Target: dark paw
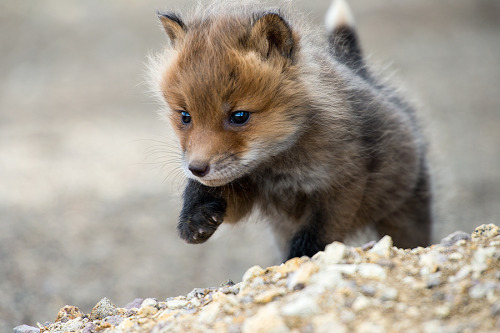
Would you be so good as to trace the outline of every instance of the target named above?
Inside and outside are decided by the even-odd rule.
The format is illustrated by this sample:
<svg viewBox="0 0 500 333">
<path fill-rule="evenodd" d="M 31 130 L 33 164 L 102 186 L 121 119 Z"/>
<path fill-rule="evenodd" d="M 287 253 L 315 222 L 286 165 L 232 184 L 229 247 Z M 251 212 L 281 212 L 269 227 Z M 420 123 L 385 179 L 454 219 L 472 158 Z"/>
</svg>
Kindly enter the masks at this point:
<svg viewBox="0 0 500 333">
<path fill-rule="evenodd" d="M 189 243 L 194 244 L 202 243 L 209 239 L 223 221 L 223 214 L 218 207 L 213 207 L 219 205 L 209 204 L 201 207 L 196 207 L 195 211 L 185 214 L 181 214 L 179 223 L 177 227 L 180 237 Z"/>
<path fill-rule="evenodd" d="M 205 242 L 217 229 L 222 222 L 226 211 L 226 202 L 222 197 L 218 188 L 211 188 L 190 180 L 188 183 L 184 193 L 184 201 L 177 228 L 181 238 L 187 242 L 193 244 L 197 244 Z"/>
</svg>

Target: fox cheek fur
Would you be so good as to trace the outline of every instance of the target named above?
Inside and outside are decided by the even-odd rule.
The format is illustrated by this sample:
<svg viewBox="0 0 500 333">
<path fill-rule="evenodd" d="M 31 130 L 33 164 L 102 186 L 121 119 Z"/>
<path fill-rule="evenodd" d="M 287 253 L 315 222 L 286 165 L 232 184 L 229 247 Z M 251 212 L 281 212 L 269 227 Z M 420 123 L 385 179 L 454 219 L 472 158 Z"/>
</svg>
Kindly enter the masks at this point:
<svg viewBox="0 0 500 333">
<path fill-rule="evenodd" d="M 379 82 L 365 65 L 349 9 L 343 0 L 335 0 L 327 16 L 328 42 L 321 42 L 321 37 L 291 14 L 261 8 L 258 4 L 217 2 L 205 11 L 198 11 L 187 21 L 172 13 L 158 14 L 169 41 L 165 53 L 153 59 L 151 67 L 157 87 L 169 110 L 170 120 L 183 152 L 183 168 L 189 179 L 185 188 L 178 228 L 180 236 L 189 243 L 202 243 L 211 236 L 222 222 L 235 223 L 256 209 L 269 222 L 282 255 L 286 258 L 305 255 L 312 256 L 333 241 L 364 242 L 389 234 L 400 248 L 429 244 L 431 225 L 431 196 L 425 145 L 412 108 L 391 88 Z"/>
</svg>

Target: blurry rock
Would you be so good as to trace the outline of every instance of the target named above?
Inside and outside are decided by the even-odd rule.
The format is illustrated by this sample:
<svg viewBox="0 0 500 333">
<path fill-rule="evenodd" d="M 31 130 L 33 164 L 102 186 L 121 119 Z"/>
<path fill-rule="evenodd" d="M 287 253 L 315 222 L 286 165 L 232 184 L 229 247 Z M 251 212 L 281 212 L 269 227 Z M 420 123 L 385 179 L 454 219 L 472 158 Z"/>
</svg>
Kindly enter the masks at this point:
<svg viewBox="0 0 500 333">
<path fill-rule="evenodd" d="M 253 333 L 257 332 L 268 333 L 284 333 L 289 332 L 289 328 L 288 328 L 283 320 L 280 315 L 279 310 L 276 304 L 272 303 L 260 308 L 256 314 L 245 321 L 242 327 L 242 333 Z"/>
<path fill-rule="evenodd" d="M 80 317 L 84 316 L 83 315 L 77 307 L 71 305 L 67 305 L 62 308 L 59 311 L 56 318 L 55 322 L 66 322 L 69 320 L 74 319 Z"/>
<path fill-rule="evenodd" d="M 292 273 L 288 278 L 287 283 L 287 287 L 290 289 L 302 289 L 309 281 L 311 276 L 319 270 L 319 268 L 317 264 L 313 262 L 306 262 L 298 268 L 296 272 Z"/>
<path fill-rule="evenodd" d="M 303 293 L 298 297 L 292 300 L 287 304 L 284 305 L 281 309 L 281 314 L 285 316 L 308 316 L 316 314 L 320 312 L 320 308 L 319 308 L 317 300 L 315 296 Z"/>
<path fill-rule="evenodd" d="M 462 231 L 456 231 L 440 240 L 440 244 L 446 247 L 449 247 L 456 243 L 456 242 L 460 240 L 464 240 L 468 241 L 471 240 L 471 236 L 467 233 Z"/>
<path fill-rule="evenodd" d="M 14 328 L 13 331 L 15 333 L 40 333 L 40 329 L 36 327 L 34 327 L 27 325 L 23 324 Z"/>
<path fill-rule="evenodd" d="M 124 308 L 128 310 L 135 308 L 139 309 L 144 300 L 143 298 L 136 298 L 131 302 L 126 305 L 125 306 Z"/>
<path fill-rule="evenodd" d="M 90 314 L 90 320 L 103 319 L 109 316 L 112 316 L 117 314 L 117 310 L 114 304 L 110 302 L 110 300 L 106 298 L 102 298 L 96 305 L 92 310 Z"/>
<path fill-rule="evenodd" d="M 477 227 L 471 236 L 473 240 L 484 238 L 492 238 L 500 234 L 500 228 L 497 226 L 493 224 L 484 224 L 478 227 Z"/>
<path fill-rule="evenodd" d="M 362 276 L 366 278 L 374 278 L 379 280 L 383 280 L 385 279 L 387 275 L 385 269 L 380 266 L 376 264 L 366 263 L 364 263 L 359 265 L 358 269 L 358 273 Z"/>
<path fill-rule="evenodd" d="M 389 257 L 390 255 L 390 249 L 391 249 L 393 245 L 393 241 L 391 237 L 386 235 L 375 244 L 369 251 L 371 253 L 377 254 L 378 256 L 383 257 Z"/>
<path fill-rule="evenodd" d="M 114 326 L 118 326 L 124 319 L 122 316 L 118 315 L 116 315 L 108 317 L 104 320 Z"/>
<path fill-rule="evenodd" d="M 140 308 L 147 307 L 145 306 L 157 307 L 158 303 L 158 301 L 154 298 L 145 298 L 141 304 Z"/>
</svg>

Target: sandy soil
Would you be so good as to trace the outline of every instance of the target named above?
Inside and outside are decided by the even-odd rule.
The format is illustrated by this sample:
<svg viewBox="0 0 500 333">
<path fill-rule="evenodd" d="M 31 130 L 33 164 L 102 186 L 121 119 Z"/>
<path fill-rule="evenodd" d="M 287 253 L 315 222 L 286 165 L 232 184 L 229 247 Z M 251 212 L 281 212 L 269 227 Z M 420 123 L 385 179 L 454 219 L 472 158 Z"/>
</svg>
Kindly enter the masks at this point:
<svg viewBox="0 0 500 333">
<path fill-rule="evenodd" d="M 137 297 L 163 299 L 188 292 L 195 286 L 214 286 L 229 278 L 239 279 L 247 268 L 256 264 L 266 267 L 277 262 L 264 226 L 256 222 L 221 230 L 206 244 L 195 246 L 185 244 L 175 235 L 175 223 L 179 207 L 179 182 L 182 177 L 176 172 L 166 127 L 156 116 L 157 107 L 143 85 L 146 53 L 160 49 L 165 39 L 156 19 L 155 10 L 179 8 L 180 1 L 146 1 L 125 3 L 117 1 L 54 1 L 35 2 L 20 0 L 0 3 L 0 188 L 0 331 L 10 331 L 13 326 L 54 320 L 53 315 L 65 304 L 74 304 L 87 313 L 104 295 L 120 307 Z M 479 224 L 498 221 L 500 216 L 500 56 L 500 3 L 495 0 L 398 1 L 394 0 L 371 2 L 351 0 L 363 46 L 373 62 L 390 66 L 420 107 L 431 144 L 433 174 L 436 181 L 436 215 L 435 240 L 459 228 L 469 233 Z M 313 21 L 320 23 L 329 1 L 299 2 Z"/>
</svg>

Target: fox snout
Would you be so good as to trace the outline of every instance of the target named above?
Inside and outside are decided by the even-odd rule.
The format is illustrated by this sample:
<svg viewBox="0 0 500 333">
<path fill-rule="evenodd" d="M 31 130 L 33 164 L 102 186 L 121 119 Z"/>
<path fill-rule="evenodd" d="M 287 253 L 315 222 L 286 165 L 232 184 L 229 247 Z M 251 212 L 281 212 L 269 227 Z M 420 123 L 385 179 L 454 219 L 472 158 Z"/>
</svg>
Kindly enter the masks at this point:
<svg viewBox="0 0 500 333">
<path fill-rule="evenodd" d="M 198 161 L 193 161 L 188 164 L 188 168 L 191 173 L 195 176 L 202 178 L 208 174 L 210 170 L 210 166 L 208 162 Z"/>
</svg>

